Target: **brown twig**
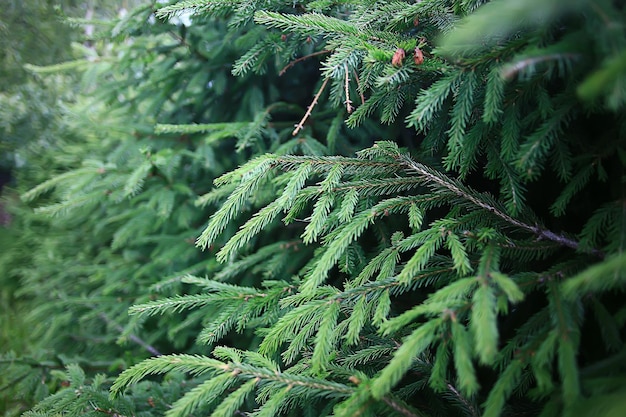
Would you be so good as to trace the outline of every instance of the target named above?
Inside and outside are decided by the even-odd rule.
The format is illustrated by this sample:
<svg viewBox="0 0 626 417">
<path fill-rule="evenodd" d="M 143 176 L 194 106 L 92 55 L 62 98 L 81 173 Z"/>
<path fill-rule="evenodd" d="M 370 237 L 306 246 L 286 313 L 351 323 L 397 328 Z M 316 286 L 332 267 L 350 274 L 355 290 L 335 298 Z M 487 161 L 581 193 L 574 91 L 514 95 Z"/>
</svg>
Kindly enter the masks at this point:
<svg viewBox="0 0 626 417">
<path fill-rule="evenodd" d="M 292 134 L 293 136 L 297 135 L 302 128 L 303 128 L 304 124 L 309 117 L 313 109 L 317 103 L 321 94 L 327 85 L 330 78 L 326 78 L 323 83 L 319 90 L 315 96 L 312 102 L 308 107 L 307 111 L 301 120 L 296 126 Z"/>
<path fill-rule="evenodd" d="M 364 104 L 365 100 L 364 95 L 362 91 L 359 79 L 357 72 L 353 69 L 353 73 L 355 80 L 357 84 L 357 90 L 359 93 L 361 101 L 361 104 Z"/>
<path fill-rule="evenodd" d="M 353 111 L 352 102 L 350 99 L 349 90 L 349 84 L 350 80 L 349 77 L 347 64 L 344 63 L 345 81 L 345 93 L 346 101 L 345 99 L 346 109 L 349 114 Z"/>
<path fill-rule="evenodd" d="M 401 414 L 407 417 L 420 417 L 420 414 L 415 413 L 397 400 L 385 396 L 381 400 L 390 407 Z"/>
<path fill-rule="evenodd" d="M 150 353 L 155 356 L 160 356 L 161 354 L 157 349 L 146 342 L 137 336 L 133 334 L 129 334 L 128 336 L 131 341 L 137 344 L 142 347 Z M 123 334 L 124 328 L 112 320 L 104 313 L 100 313 L 99 317 L 109 325 L 113 326 L 116 330 Z"/>
<path fill-rule="evenodd" d="M 316 56 L 329 53 L 332 52 L 329 50 L 321 50 L 323 51 L 318 51 L 308 55 L 298 58 L 291 62 L 287 65 L 279 72 L 279 76 L 281 76 L 290 68 L 294 66 L 298 63 L 305 60 L 310 58 Z"/>
</svg>

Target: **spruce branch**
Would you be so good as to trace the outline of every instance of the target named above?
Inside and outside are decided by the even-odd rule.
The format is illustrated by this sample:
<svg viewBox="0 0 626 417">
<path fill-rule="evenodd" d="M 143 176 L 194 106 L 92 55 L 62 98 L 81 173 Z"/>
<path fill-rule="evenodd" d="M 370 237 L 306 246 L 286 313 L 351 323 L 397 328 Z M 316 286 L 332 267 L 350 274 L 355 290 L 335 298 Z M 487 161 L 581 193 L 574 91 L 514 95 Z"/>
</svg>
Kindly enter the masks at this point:
<svg viewBox="0 0 626 417">
<path fill-rule="evenodd" d="M 257 11 L 254 17 L 255 22 L 274 28 L 278 28 L 282 30 L 287 30 L 308 35 L 322 35 L 327 36 L 331 34 L 335 35 L 362 36 L 364 32 L 354 24 L 348 21 L 325 15 L 318 13 L 309 13 L 301 15 L 287 14 L 265 11 Z"/>
<path fill-rule="evenodd" d="M 558 243 L 563 246 L 577 250 L 581 248 L 580 242 L 537 225 L 529 224 L 514 218 L 509 215 L 493 201 L 485 196 L 479 194 L 446 176 L 420 163 L 415 161 L 407 155 L 396 151 L 391 151 L 388 154 L 403 165 L 408 171 L 416 173 L 424 177 L 431 183 L 437 186 L 445 189 L 500 218 L 506 222 L 512 225 L 528 231 L 536 235 L 538 239 L 547 239 Z M 590 249 L 589 253 L 603 258 L 603 253 L 597 249 Z"/>
</svg>

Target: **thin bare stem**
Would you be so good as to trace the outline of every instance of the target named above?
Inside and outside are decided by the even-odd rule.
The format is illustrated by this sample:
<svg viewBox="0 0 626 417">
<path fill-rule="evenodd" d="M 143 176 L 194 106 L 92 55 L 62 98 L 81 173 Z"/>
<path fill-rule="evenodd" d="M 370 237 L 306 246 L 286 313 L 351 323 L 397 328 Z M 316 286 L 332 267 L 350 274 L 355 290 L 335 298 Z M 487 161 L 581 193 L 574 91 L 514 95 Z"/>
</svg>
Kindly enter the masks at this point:
<svg viewBox="0 0 626 417">
<path fill-rule="evenodd" d="M 352 102 L 350 99 L 349 90 L 349 84 L 350 80 L 349 77 L 347 64 L 344 64 L 345 80 L 345 93 L 346 101 L 345 99 L 346 109 L 349 114 L 353 111 Z"/>
<path fill-rule="evenodd" d="M 150 353 L 155 356 L 161 356 L 161 353 L 155 348 L 134 334 L 129 334 L 129 339 L 142 347 Z M 116 323 L 112 320 L 104 313 L 100 313 L 99 316 L 108 324 L 113 326 L 117 330 L 121 333 L 124 331 L 123 327 Z"/>
<path fill-rule="evenodd" d="M 357 73 L 353 68 L 353 73 L 355 80 L 357 84 L 357 90 L 359 93 L 361 101 L 361 104 L 364 104 L 365 100 L 364 95 L 362 91 L 359 78 Z"/>
<path fill-rule="evenodd" d="M 471 403 L 471 402 L 462 395 L 451 383 L 447 383 L 447 386 L 450 391 L 458 398 L 458 400 L 464 404 L 469 412 L 470 412 L 472 416 L 477 416 L 479 415 L 476 409 Z"/>
<path fill-rule="evenodd" d="M 329 53 L 332 51 L 328 50 L 323 50 L 321 51 L 315 52 L 311 54 L 298 58 L 291 62 L 279 71 L 279 76 L 283 76 L 286 71 L 300 62 L 310 58 L 316 56 Z"/>
<path fill-rule="evenodd" d="M 416 414 L 401 403 L 397 400 L 386 396 L 382 398 L 383 402 L 396 411 L 401 414 L 407 417 L 420 417 L 420 414 Z"/>
<path fill-rule="evenodd" d="M 297 135 L 302 128 L 303 128 L 304 124 L 311 114 L 313 109 L 317 103 L 321 94 L 325 88 L 328 83 L 330 79 L 326 78 L 323 83 L 319 90 L 315 96 L 312 102 L 309 106 L 306 113 L 301 120 L 296 126 L 292 134 L 293 136 Z"/>
</svg>

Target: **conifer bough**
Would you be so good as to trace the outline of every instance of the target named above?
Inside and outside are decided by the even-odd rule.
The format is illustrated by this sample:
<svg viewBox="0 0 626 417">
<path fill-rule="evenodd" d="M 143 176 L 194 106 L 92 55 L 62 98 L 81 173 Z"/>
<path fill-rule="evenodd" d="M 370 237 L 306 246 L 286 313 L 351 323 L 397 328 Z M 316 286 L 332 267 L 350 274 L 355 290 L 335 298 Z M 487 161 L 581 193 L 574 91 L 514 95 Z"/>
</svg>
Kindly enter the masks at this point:
<svg viewBox="0 0 626 417">
<path fill-rule="evenodd" d="M 72 210 L 103 210 L 109 224 L 140 217 L 139 206 L 163 213 L 153 235 L 132 239 L 155 222 L 117 228 L 113 250 L 123 250 L 141 242 L 160 242 L 173 229 L 188 238 L 195 232 L 203 258 L 178 265 L 180 273 L 156 278 L 151 288 L 174 288 L 167 294 L 138 296 L 130 310 L 132 322 L 156 333 L 155 348 L 162 353 L 163 331 L 193 333 L 197 345 L 185 344 L 167 354 L 134 363 L 115 378 L 110 399 L 101 379 L 85 380 L 75 366 L 67 369 L 71 387 L 56 394 L 75 416 L 101 409 L 120 415 L 158 414 L 156 408 L 138 406 L 148 391 L 166 416 L 295 416 L 613 416 L 626 407 L 625 331 L 626 307 L 621 301 L 626 279 L 624 189 L 626 76 L 622 70 L 626 45 L 626 6 L 614 2 L 546 0 L 521 2 L 512 0 L 344 1 L 265 2 L 188 0 L 163 6 L 155 13 L 164 19 L 191 12 L 192 24 L 173 61 L 163 57 L 152 86 L 174 85 L 182 67 L 207 76 L 164 95 L 144 92 L 131 100 L 160 97 L 135 107 L 159 122 L 136 169 L 109 177 L 87 162 L 38 185 L 25 197 L 35 199 L 56 188 L 58 202 L 44 209 L 60 215 Z M 52 399 L 35 406 L 32 416 L 59 411 Z M 136 39 L 133 48 L 145 41 L 150 52 L 170 44 L 160 37 L 155 47 L 143 34 Z M 214 97 L 239 100 L 233 111 L 215 104 Z M 201 253 L 189 245 L 170 260 Z M 194 107 L 198 117 L 180 119 L 180 110 Z M 117 213 L 115 207 L 128 199 L 132 211 Z M 116 155 L 124 155 L 130 142 L 120 141 Z M 116 198 L 103 199 L 101 190 L 112 190 Z M 213 103 L 207 113 L 193 103 Z M 154 320 L 163 320 L 169 327 L 154 328 Z M 91 182 L 75 182 L 88 173 Z M 239 167 L 227 165 L 233 155 Z M 95 189 L 98 203 L 89 205 Z"/>
</svg>

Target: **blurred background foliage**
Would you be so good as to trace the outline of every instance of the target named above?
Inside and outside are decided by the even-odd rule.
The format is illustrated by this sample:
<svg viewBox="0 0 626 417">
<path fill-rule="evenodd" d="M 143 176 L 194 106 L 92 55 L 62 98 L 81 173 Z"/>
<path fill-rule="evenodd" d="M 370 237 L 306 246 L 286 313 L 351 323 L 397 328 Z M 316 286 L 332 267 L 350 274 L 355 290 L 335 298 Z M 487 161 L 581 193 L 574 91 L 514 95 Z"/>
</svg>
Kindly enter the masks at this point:
<svg viewBox="0 0 626 417">
<path fill-rule="evenodd" d="M 68 364 L 79 364 L 90 376 L 100 373 L 113 375 L 142 359 L 157 354 L 200 349 L 194 344 L 204 318 L 200 311 L 145 320 L 127 317 L 128 306 L 166 296 L 199 291 L 180 281 L 187 274 L 218 273 L 213 249 L 203 252 L 194 246 L 209 214 L 224 195 L 197 201 L 212 188 L 213 179 L 245 162 L 252 155 L 269 151 L 319 151 L 324 147 L 310 137 L 290 138 L 293 127 L 313 96 L 319 62 L 314 60 L 292 69 L 288 85 L 277 77 L 278 67 L 242 78 L 233 76 L 231 64 L 247 51 L 260 32 L 250 30 L 251 20 L 239 28 L 228 28 L 224 20 L 212 18 L 186 18 L 156 19 L 154 13 L 159 4 L 154 2 L 15 2 L 3 18 L 3 53 L 12 58 L 3 62 L 0 122 L 4 178 L 0 254 L 1 308 L 0 407 L 6 416 L 18 415 L 70 382 L 63 371 Z M 351 134 L 356 144 L 342 143 L 343 152 L 351 152 L 373 141 L 373 133 L 359 137 L 358 131 Z M 336 115 L 329 112 L 318 115 L 320 129 L 325 130 Z M 194 132 L 171 131 L 168 125 L 201 124 Z M 244 348 L 255 342 L 250 334 L 233 342 Z M 289 253 L 305 263 L 307 251 Z M 169 394 L 176 399 L 180 386 Z"/>
</svg>

